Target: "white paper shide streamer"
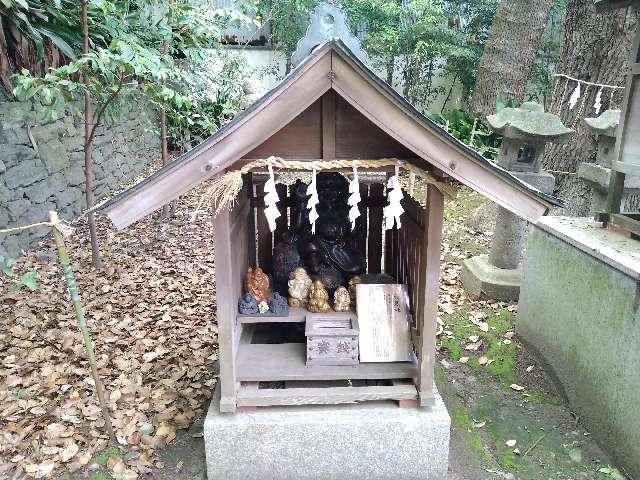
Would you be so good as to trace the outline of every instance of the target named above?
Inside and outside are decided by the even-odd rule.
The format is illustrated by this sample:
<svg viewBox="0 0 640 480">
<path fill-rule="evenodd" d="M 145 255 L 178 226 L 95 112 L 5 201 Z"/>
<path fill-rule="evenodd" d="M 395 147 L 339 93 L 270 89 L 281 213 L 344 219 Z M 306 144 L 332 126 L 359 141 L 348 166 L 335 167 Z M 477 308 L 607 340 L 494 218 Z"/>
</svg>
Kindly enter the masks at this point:
<svg viewBox="0 0 640 480">
<path fill-rule="evenodd" d="M 387 185 L 387 199 L 389 203 L 384 209 L 383 213 L 385 222 L 385 229 L 388 230 L 393 228 L 395 224 L 399 230 L 401 227 L 400 217 L 404 211 L 401 205 L 401 201 L 403 198 L 403 194 L 400 183 L 399 174 L 399 166 L 396 165 L 395 170 L 395 174 L 389 178 Z"/>
<path fill-rule="evenodd" d="M 353 178 L 349 185 L 349 191 L 350 195 L 347 202 L 350 207 L 349 215 L 349 219 L 351 223 L 351 229 L 354 230 L 357 218 L 361 215 L 358 205 L 361 200 L 358 175 L 357 168 L 353 166 Z"/>
<path fill-rule="evenodd" d="M 598 91 L 598 92 L 595 99 L 594 105 L 595 113 L 599 114 L 602 107 L 602 96 L 603 88 L 601 87 Z"/>
<path fill-rule="evenodd" d="M 312 227 L 312 233 L 316 234 L 315 233 L 315 223 L 319 216 L 316 210 L 316 206 L 319 202 L 317 190 L 316 177 L 316 170 L 313 170 L 312 179 L 310 183 L 307 188 L 307 195 L 310 196 L 307 203 L 307 208 L 309 211 L 309 221 Z"/>
<path fill-rule="evenodd" d="M 577 85 L 569 99 L 569 109 L 571 110 L 574 108 L 578 101 L 581 95 L 581 83 L 579 82 L 578 81 Z"/>
<path fill-rule="evenodd" d="M 280 212 L 277 207 L 277 203 L 279 202 L 279 198 L 276 187 L 272 166 L 268 166 L 269 174 L 269 178 L 266 182 L 264 187 L 265 195 L 264 199 L 265 205 L 265 215 L 267 219 L 270 231 L 273 232 L 276 227 L 276 219 L 280 217 Z"/>
</svg>

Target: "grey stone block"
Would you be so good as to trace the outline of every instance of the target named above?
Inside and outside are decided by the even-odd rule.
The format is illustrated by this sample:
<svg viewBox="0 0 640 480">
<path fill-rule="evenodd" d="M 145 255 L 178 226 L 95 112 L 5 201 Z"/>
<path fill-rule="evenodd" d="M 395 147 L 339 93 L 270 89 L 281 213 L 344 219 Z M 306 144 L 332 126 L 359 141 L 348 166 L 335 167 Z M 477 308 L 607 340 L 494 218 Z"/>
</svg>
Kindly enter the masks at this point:
<svg viewBox="0 0 640 480">
<path fill-rule="evenodd" d="M 83 164 L 72 164 L 71 168 L 67 170 L 65 175 L 70 186 L 84 185 L 85 178 L 84 173 Z"/>
<path fill-rule="evenodd" d="M 31 185 L 24 190 L 24 194 L 30 202 L 38 204 L 43 203 L 46 199 L 50 197 L 52 193 L 48 187 L 48 183 L 47 180 L 42 180 Z"/>
<path fill-rule="evenodd" d="M 46 143 L 39 145 L 39 155 L 41 160 L 49 173 L 53 173 L 61 171 L 70 166 L 70 158 L 67 149 L 60 140 L 59 141 L 57 138 Z"/>
<path fill-rule="evenodd" d="M 604 192 L 608 191 L 611 173 L 611 169 L 594 163 L 581 163 L 578 168 L 578 177 L 580 178 L 590 185 L 594 189 Z M 640 180 L 638 177 L 628 176 L 625 179 L 624 189 L 626 194 L 636 194 L 640 193 Z"/>
<path fill-rule="evenodd" d="M 58 172 L 49 176 L 47 179 L 47 187 L 52 193 L 64 191 L 69 186 L 63 172 Z"/>
<path fill-rule="evenodd" d="M 204 425 L 204 432 L 208 479 L 241 480 L 303 480 L 307 479 L 330 480 L 348 480 L 411 479 L 440 480 L 447 478 L 450 418 L 439 395 L 435 390 L 436 403 L 431 409 L 399 408 L 395 402 L 367 402 L 355 405 L 276 407 L 262 408 L 255 411 L 224 414 L 219 413 L 219 394 L 214 395 Z"/>
<path fill-rule="evenodd" d="M 56 205 L 58 209 L 68 206 L 82 203 L 84 198 L 82 189 L 78 187 L 69 187 L 63 191 L 56 194 L 55 197 Z"/>
<path fill-rule="evenodd" d="M 16 222 L 28 209 L 30 205 L 29 201 L 23 199 L 19 199 L 9 202 L 7 202 L 6 206 L 9 213 L 10 218 Z"/>
<path fill-rule="evenodd" d="M 490 264 L 488 255 L 480 255 L 464 260 L 461 272 L 461 278 L 465 291 L 471 294 L 485 298 L 503 300 L 514 301 L 518 300 L 521 282 L 522 282 L 522 269 L 500 269 Z"/>
<path fill-rule="evenodd" d="M 12 143 L 6 144 L 0 144 L 0 156 L 6 164 L 7 169 L 17 165 L 24 160 L 30 160 L 36 157 L 35 151 L 31 146 L 17 145 Z"/>
<path fill-rule="evenodd" d="M 45 178 L 47 176 L 44 168 L 34 161 L 30 160 L 24 160 L 14 167 L 8 168 L 4 175 L 6 185 L 9 189 L 27 186 Z"/>
<path fill-rule="evenodd" d="M 8 225 L 9 221 L 9 215 L 8 210 L 6 207 L 0 206 L 0 229 L 4 228 Z"/>
<path fill-rule="evenodd" d="M 45 144 L 53 140 L 57 140 L 61 131 L 64 129 L 64 124 L 62 120 L 57 120 L 53 122 L 45 125 L 38 125 L 31 128 L 31 133 L 38 146 Z"/>
</svg>

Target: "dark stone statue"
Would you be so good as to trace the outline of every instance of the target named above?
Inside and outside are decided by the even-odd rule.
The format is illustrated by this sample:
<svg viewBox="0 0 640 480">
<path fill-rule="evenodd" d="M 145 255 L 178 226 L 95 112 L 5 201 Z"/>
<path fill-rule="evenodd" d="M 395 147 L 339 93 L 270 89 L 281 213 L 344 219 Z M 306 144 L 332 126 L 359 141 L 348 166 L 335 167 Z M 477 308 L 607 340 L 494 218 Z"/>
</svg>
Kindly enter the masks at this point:
<svg viewBox="0 0 640 480">
<path fill-rule="evenodd" d="M 365 261 L 364 256 L 349 245 L 352 238 L 360 232 L 352 232 L 348 216 L 349 208 L 347 201 L 349 196 L 348 181 L 338 173 L 318 173 L 316 178 L 319 202 L 316 207 L 319 217 L 317 221 L 315 234 L 312 233 L 306 206 L 308 198 L 306 191 L 307 185 L 299 180 L 294 184 L 290 214 L 290 227 L 273 249 L 273 271 L 275 288 L 282 293 L 286 293 L 289 274 L 297 267 L 304 266 L 312 278 L 320 280 L 331 294 L 340 286 L 346 285 L 347 279 L 364 271 Z"/>
<path fill-rule="evenodd" d="M 246 293 L 238 302 L 238 310 L 240 314 L 247 315 L 255 315 L 259 314 L 258 302 L 250 293 Z"/>
<path fill-rule="evenodd" d="M 277 292 L 274 293 L 269 303 L 269 309 L 272 314 L 277 315 L 286 315 L 289 310 L 288 300 Z"/>
</svg>

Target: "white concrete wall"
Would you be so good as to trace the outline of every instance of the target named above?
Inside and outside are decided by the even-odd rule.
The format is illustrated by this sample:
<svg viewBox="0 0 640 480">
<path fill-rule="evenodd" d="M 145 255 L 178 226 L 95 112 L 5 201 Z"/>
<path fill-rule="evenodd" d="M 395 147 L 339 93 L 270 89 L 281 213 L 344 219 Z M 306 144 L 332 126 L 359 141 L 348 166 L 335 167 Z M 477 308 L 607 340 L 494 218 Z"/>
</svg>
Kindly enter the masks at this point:
<svg viewBox="0 0 640 480">
<path fill-rule="evenodd" d="M 284 77 L 286 69 L 286 59 L 283 54 L 269 47 L 242 47 L 229 46 L 229 51 L 244 57 L 248 66 L 254 73 L 255 78 L 259 79 L 263 89 L 263 93 L 272 88 Z M 442 75 L 436 75 L 435 86 L 444 85 L 445 92 L 436 98 L 429 107 L 429 111 L 433 113 L 439 113 L 445 100 L 451 84 L 451 79 Z M 402 77 L 404 61 L 400 60 L 396 62 L 393 80 L 393 88 L 402 95 L 404 83 Z M 462 105 L 461 85 L 457 84 L 454 88 L 447 104 L 447 109 L 458 108 Z M 370 66 L 377 75 L 386 80 L 386 72 L 384 68 L 379 66 L 374 62 L 370 62 Z"/>
</svg>

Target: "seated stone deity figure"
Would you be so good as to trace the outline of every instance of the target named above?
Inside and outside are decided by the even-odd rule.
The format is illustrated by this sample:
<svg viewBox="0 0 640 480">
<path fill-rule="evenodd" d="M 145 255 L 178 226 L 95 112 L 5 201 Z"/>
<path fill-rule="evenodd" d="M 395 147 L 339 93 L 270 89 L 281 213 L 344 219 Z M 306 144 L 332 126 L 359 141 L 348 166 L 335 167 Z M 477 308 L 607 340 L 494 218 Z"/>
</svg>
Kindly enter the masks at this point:
<svg viewBox="0 0 640 480">
<path fill-rule="evenodd" d="M 306 185 L 298 179 L 292 191 L 292 201 L 290 215 L 290 227 L 274 248 L 273 261 L 274 286 L 280 291 L 286 291 L 286 286 L 290 273 L 298 266 L 304 267 L 313 279 L 320 279 L 331 294 L 340 286 L 346 285 L 347 279 L 364 271 L 365 267 L 365 257 L 350 246 L 350 242 L 358 233 L 359 224 L 352 233 L 348 216 L 349 208 L 347 201 L 349 196 L 347 180 L 337 172 L 320 172 L 316 178 L 319 203 L 316 207 L 319 217 L 316 223 L 315 233 L 313 233 L 308 219 Z"/>
</svg>

